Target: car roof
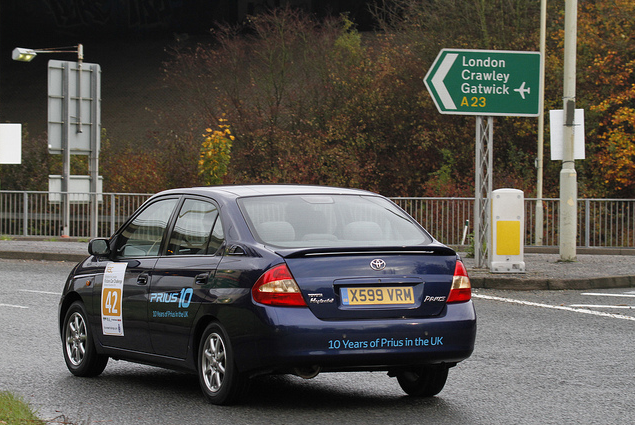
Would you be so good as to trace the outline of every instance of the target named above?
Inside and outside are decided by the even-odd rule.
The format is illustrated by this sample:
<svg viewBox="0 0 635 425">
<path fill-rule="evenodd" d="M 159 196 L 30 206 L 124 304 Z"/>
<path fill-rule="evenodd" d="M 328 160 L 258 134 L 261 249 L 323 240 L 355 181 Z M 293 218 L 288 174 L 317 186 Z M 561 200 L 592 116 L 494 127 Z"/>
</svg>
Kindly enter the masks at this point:
<svg viewBox="0 0 635 425">
<path fill-rule="evenodd" d="M 235 198 L 255 196 L 284 195 L 295 194 L 315 194 L 320 195 L 331 194 L 368 195 L 377 195 L 374 193 L 359 189 L 354 189 L 312 185 L 278 184 L 272 185 L 265 184 L 261 185 L 237 185 L 197 187 L 166 190 L 156 195 L 184 194 L 196 194 L 206 196 L 216 196 L 226 198 Z"/>
</svg>

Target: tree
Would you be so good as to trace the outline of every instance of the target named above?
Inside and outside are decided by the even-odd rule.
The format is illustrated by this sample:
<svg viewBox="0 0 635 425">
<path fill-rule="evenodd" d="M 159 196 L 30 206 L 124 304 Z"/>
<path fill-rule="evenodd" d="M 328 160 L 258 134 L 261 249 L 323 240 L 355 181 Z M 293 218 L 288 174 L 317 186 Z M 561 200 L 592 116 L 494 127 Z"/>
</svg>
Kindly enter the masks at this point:
<svg viewBox="0 0 635 425">
<path fill-rule="evenodd" d="M 242 28 L 219 28 L 214 44 L 202 45 L 191 51 L 179 51 L 167 69 L 168 80 L 182 88 L 194 111 L 191 122 L 219 124 L 222 116 L 230 121 L 235 139 L 225 181 L 231 183 L 256 182 L 297 182 L 361 187 L 391 195 L 463 196 L 473 194 L 474 165 L 474 118 L 438 114 L 421 80 L 441 48 L 494 49 L 536 51 L 538 44 L 539 1 L 535 0 L 510 1 L 504 0 L 383 0 L 374 8 L 379 30 L 372 34 L 360 34 L 346 17 L 317 21 L 288 8 L 255 17 Z M 625 0 L 591 1 L 582 2 L 579 15 L 578 106 L 586 109 L 587 159 L 577 164 L 581 196 L 635 196 L 635 155 L 632 136 L 635 117 L 633 101 L 633 3 Z M 495 123 L 494 183 L 495 187 L 517 187 L 530 196 L 534 189 L 537 121 L 529 118 L 496 118 Z M 545 110 L 562 108 L 562 4 L 549 4 Z M 545 162 L 545 195 L 557 196 L 558 162 Z"/>
<path fill-rule="evenodd" d="M 627 0 L 609 0 L 582 2 L 578 19 L 581 73 L 578 90 L 583 100 L 582 105 L 588 105 L 586 121 L 588 130 L 587 135 L 587 163 L 591 165 L 595 184 L 594 193 L 600 195 L 607 190 L 615 196 L 635 197 L 635 3 Z"/>
<path fill-rule="evenodd" d="M 104 190 L 108 192 L 131 193 L 153 193 L 166 189 L 166 180 L 161 161 L 161 155 L 149 155 L 147 150 L 141 149 L 131 143 L 126 144 L 121 141 L 116 145 L 107 137 L 105 129 L 102 133 L 100 161 L 100 168 L 104 181 Z"/>
<path fill-rule="evenodd" d="M 176 59 L 168 68 L 168 75 L 196 105 L 204 121 L 219 123 L 222 116 L 232 123 L 233 144 L 226 182 L 289 182 L 356 186 L 392 194 L 423 194 L 432 189 L 424 184 L 441 164 L 436 161 L 442 158 L 438 140 L 447 138 L 431 130 L 429 123 L 435 121 L 430 112 L 433 107 L 422 82 L 423 65 L 411 46 L 404 46 L 391 34 L 363 37 L 346 17 L 317 22 L 298 12 L 287 9 L 252 19 L 249 30 L 241 33 L 232 28 L 225 28 L 217 33 L 217 46 L 199 45 L 194 51 L 177 53 Z M 462 149 L 462 143 L 450 137 L 447 146 Z"/>
</svg>

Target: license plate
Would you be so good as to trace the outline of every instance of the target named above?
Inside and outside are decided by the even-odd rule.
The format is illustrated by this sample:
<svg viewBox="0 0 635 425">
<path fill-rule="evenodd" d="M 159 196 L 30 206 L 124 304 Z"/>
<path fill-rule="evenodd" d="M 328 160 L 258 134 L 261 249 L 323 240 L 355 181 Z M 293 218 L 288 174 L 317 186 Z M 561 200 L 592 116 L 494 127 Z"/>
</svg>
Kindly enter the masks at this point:
<svg viewBox="0 0 635 425">
<path fill-rule="evenodd" d="M 352 288 L 341 288 L 342 304 L 347 306 L 366 305 L 413 305 L 415 301 L 414 302 L 413 287 L 358 287 Z"/>
</svg>

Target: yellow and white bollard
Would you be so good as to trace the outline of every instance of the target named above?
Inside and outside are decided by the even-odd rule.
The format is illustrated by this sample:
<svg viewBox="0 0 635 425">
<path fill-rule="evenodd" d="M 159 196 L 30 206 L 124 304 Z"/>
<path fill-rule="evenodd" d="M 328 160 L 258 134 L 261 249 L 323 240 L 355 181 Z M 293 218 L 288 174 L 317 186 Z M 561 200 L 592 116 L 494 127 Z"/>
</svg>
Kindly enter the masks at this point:
<svg viewBox="0 0 635 425">
<path fill-rule="evenodd" d="M 492 224 L 492 244 L 490 251 L 490 271 L 494 273 L 525 273 L 524 250 L 524 236 L 525 232 L 524 213 L 524 192 L 516 189 L 497 189 L 492 192 L 491 210 Z"/>
</svg>

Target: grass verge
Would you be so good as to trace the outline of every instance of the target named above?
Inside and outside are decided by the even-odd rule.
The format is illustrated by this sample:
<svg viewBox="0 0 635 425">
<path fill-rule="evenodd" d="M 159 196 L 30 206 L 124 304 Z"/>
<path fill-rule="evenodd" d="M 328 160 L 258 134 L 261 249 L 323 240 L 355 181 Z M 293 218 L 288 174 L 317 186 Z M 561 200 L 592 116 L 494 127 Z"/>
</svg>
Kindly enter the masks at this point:
<svg viewBox="0 0 635 425">
<path fill-rule="evenodd" d="M 28 404 L 24 402 L 21 398 L 7 391 L 0 391 L 0 425 L 24 425 L 28 424 L 39 425 L 43 425 L 46 423 L 38 418 Z"/>
</svg>

